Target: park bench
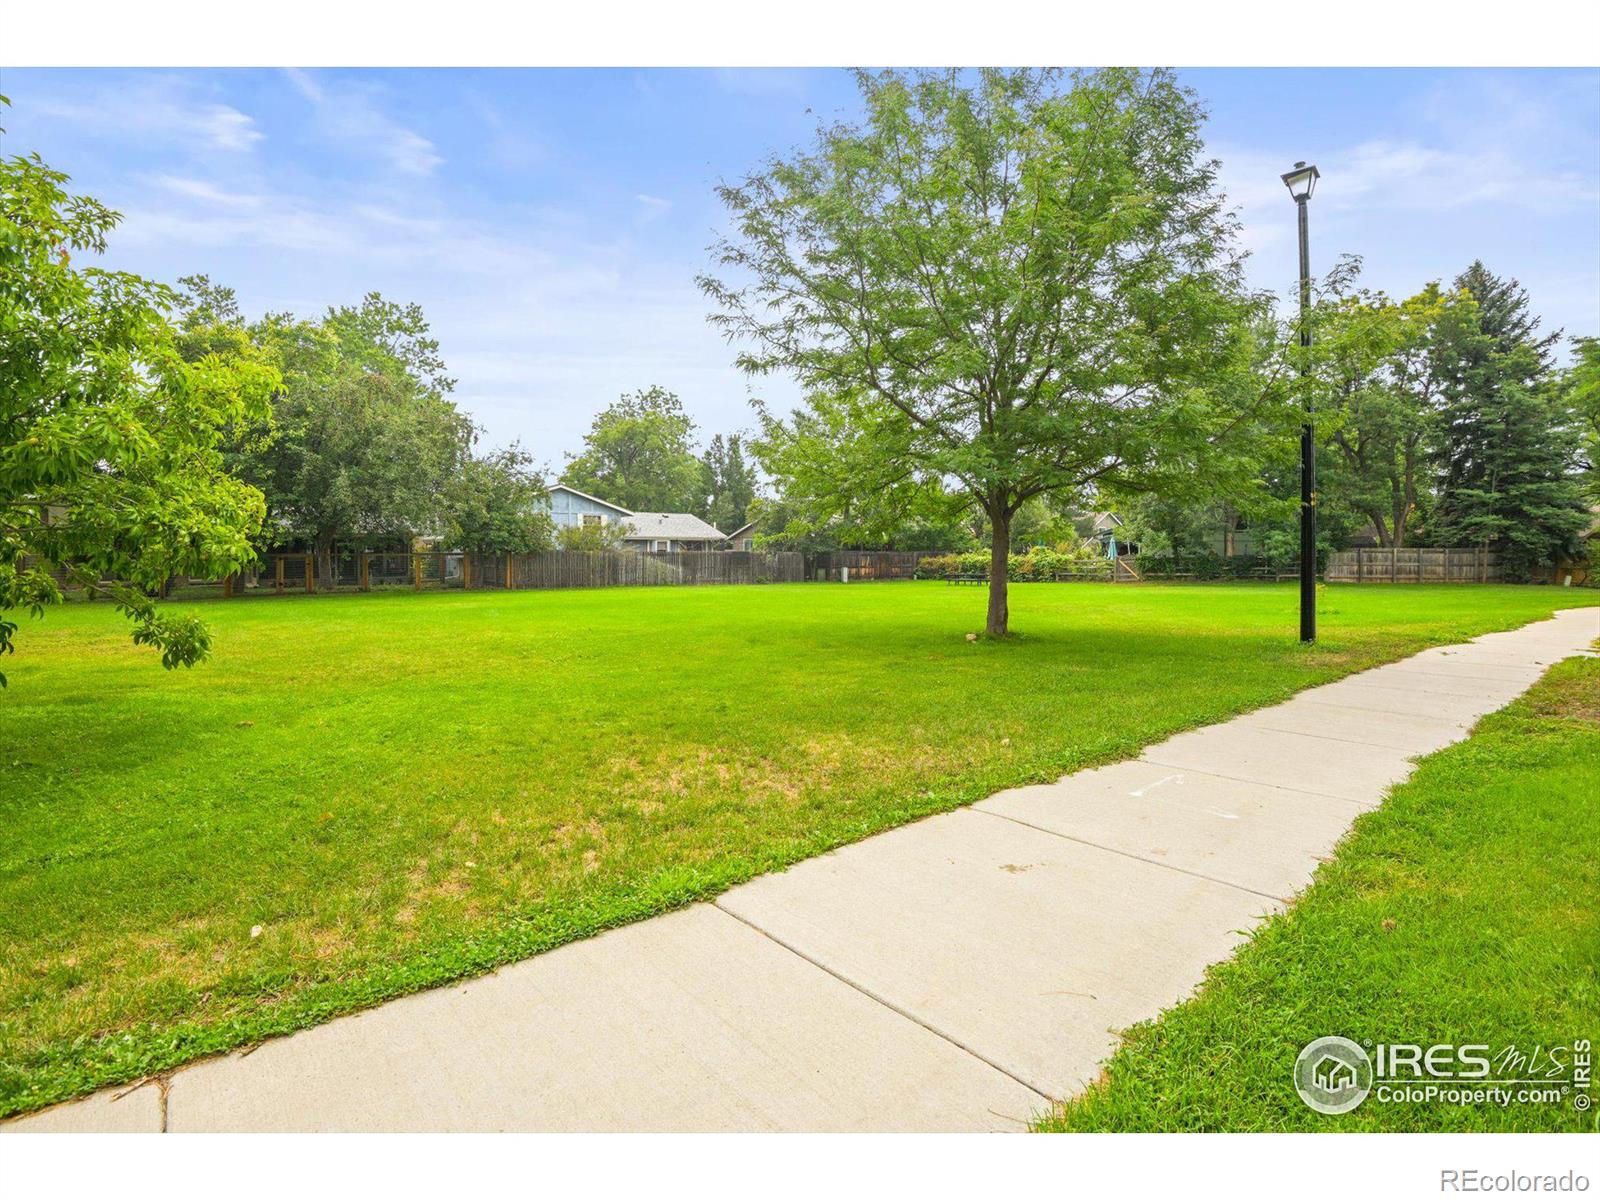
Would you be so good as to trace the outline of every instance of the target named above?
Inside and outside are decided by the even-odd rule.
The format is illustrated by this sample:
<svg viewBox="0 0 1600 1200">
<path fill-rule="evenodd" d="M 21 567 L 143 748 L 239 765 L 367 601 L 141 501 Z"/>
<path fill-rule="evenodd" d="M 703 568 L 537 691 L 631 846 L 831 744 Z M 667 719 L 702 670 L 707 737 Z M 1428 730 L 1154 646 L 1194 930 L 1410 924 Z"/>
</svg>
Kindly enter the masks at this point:
<svg viewBox="0 0 1600 1200">
<path fill-rule="evenodd" d="M 986 575 L 979 573 L 950 573 L 945 576 L 946 582 L 953 585 L 960 584 L 986 584 L 988 580 Z"/>
<path fill-rule="evenodd" d="M 1070 568 L 1057 570 L 1051 573 L 1051 581 L 1056 582 L 1101 581 L 1109 580 L 1110 576 L 1109 571 L 1093 568 Z"/>
</svg>

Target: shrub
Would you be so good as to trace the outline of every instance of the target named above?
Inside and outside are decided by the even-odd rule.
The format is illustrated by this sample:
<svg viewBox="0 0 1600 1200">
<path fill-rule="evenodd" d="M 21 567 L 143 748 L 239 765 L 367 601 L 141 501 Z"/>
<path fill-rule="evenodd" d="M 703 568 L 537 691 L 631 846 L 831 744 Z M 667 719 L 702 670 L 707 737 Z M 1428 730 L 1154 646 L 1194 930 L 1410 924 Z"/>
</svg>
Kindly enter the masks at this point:
<svg viewBox="0 0 1600 1200">
<path fill-rule="evenodd" d="M 1110 575 L 1110 562 L 1096 543 L 1064 544 L 1051 548 L 1038 547 L 1008 557 L 1008 579 L 1016 582 L 1050 581 L 1059 573 Z M 925 557 L 919 560 L 917 574 L 918 578 L 939 578 L 954 575 L 989 575 L 990 557 L 988 551 L 973 551 L 964 553 Z"/>
</svg>

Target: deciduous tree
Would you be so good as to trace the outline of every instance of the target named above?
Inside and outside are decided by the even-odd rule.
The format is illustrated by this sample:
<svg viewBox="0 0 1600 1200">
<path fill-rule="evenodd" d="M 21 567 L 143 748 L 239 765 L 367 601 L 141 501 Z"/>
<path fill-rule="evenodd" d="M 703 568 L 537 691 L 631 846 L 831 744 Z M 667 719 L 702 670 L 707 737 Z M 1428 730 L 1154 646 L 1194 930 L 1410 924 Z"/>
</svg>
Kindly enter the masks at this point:
<svg viewBox="0 0 1600 1200">
<path fill-rule="evenodd" d="M 515 444 L 510 448 L 466 459 L 447 487 L 444 507 L 448 541 L 464 550 L 485 554 L 529 553 L 551 548 L 554 534 L 553 522 L 541 503 L 547 494 L 541 476 L 532 469 L 532 459 Z"/>
<path fill-rule="evenodd" d="M 1443 432 L 1441 409 L 1446 383 L 1440 349 L 1463 323 L 1473 320 L 1471 297 L 1462 292 L 1444 292 L 1434 283 L 1415 296 L 1398 303 L 1379 293 L 1364 292 L 1339 298 L 1323 307 L 1317 326 L 1318 405 L 1331 469 L 1318 473 L 1322 506 L 1347 505 L 1370 523 L 1381 546 L 1403 547 L 1431 503 L 1435 459 Z"/>
<path fill-rule="evenodd" d="M 703 512 L 705 503 L 703 468 L 693 449 L 693 425 L 676 394 L 653 385 L 637 393 L 625 394 L 596 416 L 585 439 L 585 451 L 571 459 L 561 477 L 563 483 L 633 510 Z"/>
<path fill-rule="evenodd" d="M 228 292 L 196 276 L 185 281 L 182 343 L 189 354 L 240 341 L 252 346 L 282 374 L 282 384 L 274 393 L 270 425 L 238 428 L 229 445 L 230 467 L 265 493 L 268 506 L 265 540 L 305 539 L 316 552 L 318 573 L 330 575 L 335 542 L 417 534 L 442 525 L 444 492 L 468 456 L 473 426 L 448 398 L 451 381 L 443 375 L 436 348 L 416 307 L 393 305 L 372 293 L 359 309 L 331 309 L 321 321 L 275 312 L 247 325 Z"/>
<path fill-rule="evenodd" d="M 714 249 L 721 275 L 702 278 L 722 330 L 745 346 L 737 361 L 751 373 L 787 371 L 806 389 L 805 410 L 794 420 L 769 417 L 761 429 L 762 465 L 781 486 L 846 511 L 873 504 L 889 519 L 896 501 L 948 483 L 965 491 L 987 516 L 994 533 L 987 631 L 1008 632 L 1006 553 L 1013 517 L 1035 495 L 1079 493 L 1088 488 L 1177 495 L 1199 484 L 1211 491 L 1255 486 L 1254 436 L 1282 434 L 1280 409 L 1289 391 L 1259 381 L 1261 301 L 1243 288 L 1231 217 L 1201 142 L 1202 110 L 1169 71 L 1107 70 L 1065 78 L 1056 72 L 984 70 L 971 79 L 959 72 L 859 74 L 866 123 L 822 127 L 813 146 L 720 191 L 735 227 Z"/>
<path fill-rule="evenodd" d="M 265 510 L 260 491 L 227 475 L 220 447 L 226 428 L 265 418 L 278 375 L 243 345 L 183 357 L 169 319 L 175 297 L 169 289 L 131 274 L 78 265 L 75 258 L 102 253 L 119 217 L 91 198 L 67 192 L 69 179 L 34 157 L 0 161 L 0 654 L 12 652 L 17 624 L 3 614 L 26 607 L 38 615 L 62 598 L 52 567 L 77 583 L 105 590 L 134 622 L 134 642 L 160 648 L 164 666 L 191 665 L 206 655 L 210 637 L 199 618 L 164 614 L 150 598 L 172 575 L 222 576 L 252 558 L 251 541 Z"/>
</svg>

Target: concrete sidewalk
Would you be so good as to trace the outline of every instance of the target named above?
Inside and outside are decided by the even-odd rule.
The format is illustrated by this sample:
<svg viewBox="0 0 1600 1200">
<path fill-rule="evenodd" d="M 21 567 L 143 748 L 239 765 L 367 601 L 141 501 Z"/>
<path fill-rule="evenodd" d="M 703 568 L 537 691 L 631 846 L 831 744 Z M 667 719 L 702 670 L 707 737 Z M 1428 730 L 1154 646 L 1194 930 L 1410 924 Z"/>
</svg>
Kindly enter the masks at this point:
<svg viewBox="0 0 1600 1200">
<path fill-rule="evenodd" d="M 11 1122 L 7 1131 L 976 1130 L 1018 1130 L 1053 1100 L 1074 1095 L 1094 1078 L 1122 1028 L 1179 1001 L 1259 923 L 1303 887 L 1353 821 L 1410 772 L 1413 759 L 1463 738 L 1474 720 L 1511 702 L 1552 664 L 1600 639 L 1600 609 L 1589 608 L 1459 646 L 1434 649 L 1149 748 L 1139 759 L 1012 791 L 866 840 L 739 887 L 706 904 L 604 934 L 459 985 L 407 998 L 141 1084 Z"/>
</svg>

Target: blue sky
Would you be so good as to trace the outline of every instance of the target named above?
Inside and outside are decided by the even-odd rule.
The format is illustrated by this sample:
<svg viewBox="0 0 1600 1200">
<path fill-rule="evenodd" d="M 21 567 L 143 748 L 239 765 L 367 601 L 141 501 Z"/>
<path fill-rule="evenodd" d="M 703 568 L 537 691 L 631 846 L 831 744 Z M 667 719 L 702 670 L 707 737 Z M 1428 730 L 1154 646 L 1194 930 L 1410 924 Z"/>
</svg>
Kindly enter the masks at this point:
<svg viewBox="0 0 1600 1200">
<path fill-rule="evenodd" d="M 17 69 L 0 73 L 0 90 L 12 98 L 0 151 L 39 154 L 123 215 L 107 264 L 167 280 L 199 271 L 236 288 L 247 313 L 283 308 L 310 315 L 373 290 L 425 306 L 458 384 L 457 401 L 485 428 L 485 446 L 519 440 L 539 459 L 557 466 L 577 446 L 594 412 L 622 392 L 658 383 L 679 393 L 705 435 L 749 426 L 752 389 L 781 404 L 794 397 L 785 382 L 747 381 L 732 366 L 732 351 L 705 322 L 706 305 L 692 282 L 723 219 L 711 188 L 806 140 L 817 119 L 855 113 L 854 83 L 838 70 L 368 70 L 262 71 Z M 1207 138 L 1242 218 L 1254 282 L 1283 291 L 1294 276 L 1293 207 L 1276 176 L 1299 157 L 1317 162 L 1325 175 L 1312 205 L 1314 267 L 1325 268 L 1339 252 L 1364 256 L 1368 284 L 1400 295 L 1459 272 L 1474 256 L 1524 281 L 1547 325 L 1575 334 L 1600 334 L 1600 71 L 1202 69 L 1182 72 L 1212 111 Z"/>
</svg>

